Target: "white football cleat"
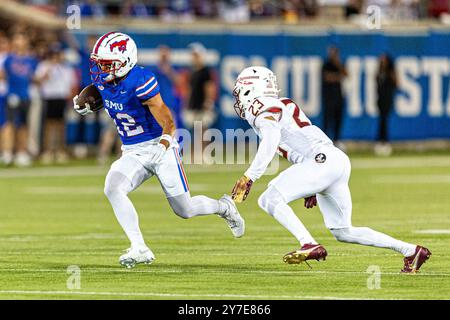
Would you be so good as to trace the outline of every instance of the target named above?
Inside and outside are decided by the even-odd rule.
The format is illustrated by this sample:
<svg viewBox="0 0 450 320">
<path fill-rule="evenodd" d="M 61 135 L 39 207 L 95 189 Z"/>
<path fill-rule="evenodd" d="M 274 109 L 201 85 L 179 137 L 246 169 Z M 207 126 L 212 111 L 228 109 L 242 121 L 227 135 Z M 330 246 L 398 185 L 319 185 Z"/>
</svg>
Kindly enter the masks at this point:
<svg viewBox="0 0 450 320">
<path fill-rule="evenodd" d="M 230 196 L 226 194 L 218 200 L 223 203 L 228 207 L 224 214 L 219 214 L 219 216 L 225 219 L 232 232 L 234 237 L 238 238 L 243 236 L 245 232 L 245 221 L 241 216 L 234 202 Z"/>
<path fill-rule="evenodd" d="M 147 246 L 143 245 L 142 246 L 132 247 L 126 250 L 126 253 L 119 257 L 119 263 L 123 266 L 129 269 L 133 268 L 138 264 L 150 264 L 156 259 L 153 253 Z"/>
<path fill-rule="evenodd" d="M 14 164 L 19 167 L 28 167 L 32 165 L 32 160 L 28 153 L 24 152 L 21 152 L 17 153 L 14 160 Z"/>
<path fill-rule="evenodd" d="M 12 164 L 14 159 L 13 154 L 9 152 L 4 152 L 1 158 L 1 163 L 8 166 Z"/>
</svg>

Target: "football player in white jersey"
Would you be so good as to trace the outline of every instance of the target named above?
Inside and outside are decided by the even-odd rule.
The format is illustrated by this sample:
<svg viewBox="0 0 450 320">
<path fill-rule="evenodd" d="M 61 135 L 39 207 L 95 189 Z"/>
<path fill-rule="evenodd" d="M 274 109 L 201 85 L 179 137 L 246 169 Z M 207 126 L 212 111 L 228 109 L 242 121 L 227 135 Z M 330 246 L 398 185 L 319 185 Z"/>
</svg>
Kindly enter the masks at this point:
<svg viewBox="0 0 450 320">
<path fill-rule="evenodd" d="M 415 273 L 432 254 L 427 248 L 401 241 L 366 227 L 354 227 L 351 222 L 352 206 L 351 196 L 348 184 L 351 170 L 350 160 L 346 154 L 334 146 L 332 142 L 321 129 L 311 123 L 296 103 L 288 98 L 280 98 L 276 77 L 272 71 L 264 67 L 256 66 L 244 69 L 237 78 L 233 93 L 236 99 L 235 109 L 239 116 L 248 121 L 261 140 L 256 156 L 248 169 L 236 183 L 232 192 L 233 199 L 238 203 L 245 200 L 253 183 L 263 175 L 267 167 L 277 152 L 293 164 L 269 183 L 268 187 L 258 199 L 259 206 L 293 234 L 300 243 L 300 248 L 285 255 L 283 260 L 287 263 L 300 263 L 309 259 L 325 260 L 328 252 L 311 235 L 288 204 L 292 201 L 304 198 L 306 207 L 310 208 L 318 204 L 326 226 L 338 241 L 391 249 L 401 253 L 405 257 L 402 272 Z"/>
</svg>

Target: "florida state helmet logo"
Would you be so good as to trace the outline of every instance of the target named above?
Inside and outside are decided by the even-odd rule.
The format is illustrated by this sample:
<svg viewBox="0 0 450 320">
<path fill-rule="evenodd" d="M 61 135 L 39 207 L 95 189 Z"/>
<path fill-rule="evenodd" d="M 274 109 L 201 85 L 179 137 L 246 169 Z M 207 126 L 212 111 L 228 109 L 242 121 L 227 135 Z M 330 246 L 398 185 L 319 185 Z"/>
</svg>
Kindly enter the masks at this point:
<svg viewBox="0 0 450 320">
<path fill-rule="evenodd" d="M 118 48 L 119 51 L 123 53 L 127 50 L 127 43 L 129 39 L 128 37 L 127 39 L 118 41 L 115 42 L 110 45 L 110 51 L 113 52 L 114 48 Z"/>
</svg>

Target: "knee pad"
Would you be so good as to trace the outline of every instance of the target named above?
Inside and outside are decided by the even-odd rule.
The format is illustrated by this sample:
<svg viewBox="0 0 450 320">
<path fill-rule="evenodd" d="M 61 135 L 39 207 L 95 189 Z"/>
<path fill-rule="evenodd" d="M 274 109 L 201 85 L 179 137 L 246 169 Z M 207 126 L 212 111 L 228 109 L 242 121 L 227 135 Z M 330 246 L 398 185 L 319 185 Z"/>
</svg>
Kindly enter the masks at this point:
<svg viewBox="0 0 450 320">
<path fill-rule="evenodd" d="M 168 198 L 169 203 L 174 213 L 178 216 L 184 219 L 187 219 L 192 217 L 193 216 L 192 207 L 190 199 L 186 194 L 181 194 L 183 195 Z"/>
<path fill-rule="evenodd" d="M 111 171 L 113 172 L 109 172 L 106 178 L 105 183 L 104 191 L 105 195 L 109 198 L 114 195 L 118 193 L 123 193 L 127 194 L 131 188 L 131 183 L 127 177 L 121 173 L 117 171 Z"/>
<path fill-rule="evenodd" d="M 277 189 L 273 187 L 269 187 L 266 191 L 262 193 L 260 197 L 258 199 L 258 203 L 259 207 L 271 215 L 273 215 L 276 206 L 281 203 L 286 203 L 286 202 L 281 194 Z"/>
</svg>

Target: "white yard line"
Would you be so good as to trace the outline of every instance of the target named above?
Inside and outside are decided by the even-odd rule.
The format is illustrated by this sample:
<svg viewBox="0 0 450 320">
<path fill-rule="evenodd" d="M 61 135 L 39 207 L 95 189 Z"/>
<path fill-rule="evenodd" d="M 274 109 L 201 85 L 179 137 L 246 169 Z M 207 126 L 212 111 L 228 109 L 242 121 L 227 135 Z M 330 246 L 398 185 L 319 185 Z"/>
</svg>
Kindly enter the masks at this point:
<svg viewBox="0 0 450 320">
<path fill-rule="evenodd" d="M 294 276 L 311 274 L 315 275 L 319 274 L 330 275 L 363 275 L 366 277 L 368 273 L 365 271 L 338 271 L 316 270 L 310 270 L 306 265 L 299 266 L 291 266 L 298 269 L 290 271 L 274 270 L 243 270 L 238 268 L 233 270 L 225 269 L 210 270 L 204 269 L 199 270 L 185 269 L 160 269 L 156 270 L 149 266 L 143 266 L 130 270 L 121 267 L 113 268 L 86 268 L 80 267 L 81 273 L 92 273 L 96 274 L 119 273 L 170 274 L 180 274 L 184 273 L 191 274 L 195 273 L 200 274 L 217 274 L 221 275 L 226 274 L 232 274 L 236 273 L 243 274 L 279 275 L 290 275 Z M 66 274 L 66 269 L 56 269 L 12 268 L 0 268 L 0 272 L 10 272 L 53 273 L 57 273 Z M 408 276 L 431 277 L 450 277 L 450 273 L 433 272 L 435 273 L 423 272 L 412 275 L 406 275 L 399 272 L 381 272 L 380 275 Z M 148 270 L 142 270 L 146 268 Z"/>
<path fill-rule="evenodd" d="M 414 233 L 425 234 L 450 234 L 450 229 L 427 229 L 425 230 L 418 230 L 414 231 Z"/>
<path fill-rule="evenodd" d="M 0 294 L 38 295 L 48 296 L 49 295 L 74 295 L 97 296 L 105 296 L 128 297 L 132 296 L 139 297 L 153 297 L 168 298 L 172 297 L 187 298 L 211 298 L 234 299 L 232 298 L 241 299 L 291 299 L 328 300 L 375 300 L 374 298 L 360 297 L 348 297 L 326 296 L 298 295 L 262 295 L 240 294 L 214 294 L 210 293 L 200 294 L 168 293 L 146 292 L 114 292 L 70 291 L 39 291 L 17 290 L 0 290 Z"/>
<path fill-rule="evenodd" d="M 59 252 L 26 252 L 22 251 L 12 252 L 7 252 L 3 251 L 2 254 L 4 256 L 8 255 L 13 256 L 17 255 L 22 256 L 24 255 L 29 256 L 108 256 L 113 257 L 116 255 L 113 253 L 95 252 L 73 252 L 69 251 Z M 194 252 L 184 252 L 158 253 L 157 256 L 197 256 L 201 254 L 211 256 L 224 256 L 228 257 L 239 256 L 259 256 L 263 257 L 268 256 L 277 256 L 282 257 L 284 253 L 259 253 L 249 252 L 245 253 L 241 252 L 232 253 L 228 253 L 200 252 L 196 251 Z M 357 257 L 399 257 L 399 255 L 394 253 L 390 254 L 359 254 L 358 252 Z M 328 257 L 355 257 L 356 254 L 351 254 L 340 253 L 336 254 L 329 254 Z"/>
<path fill-rule="evenodd" d="M 395 174 L 391 175 L 376 175 L 370 178 L 370 183 L 385 184 L 400 184 L 404 185 L 409 184 L 440 184 L 438 183 L 450 184 L 450 175 L 426 174 L 418 174 L 414 175 L 412 174 L 406 175 L 400 174 Z"/>
</svg>

